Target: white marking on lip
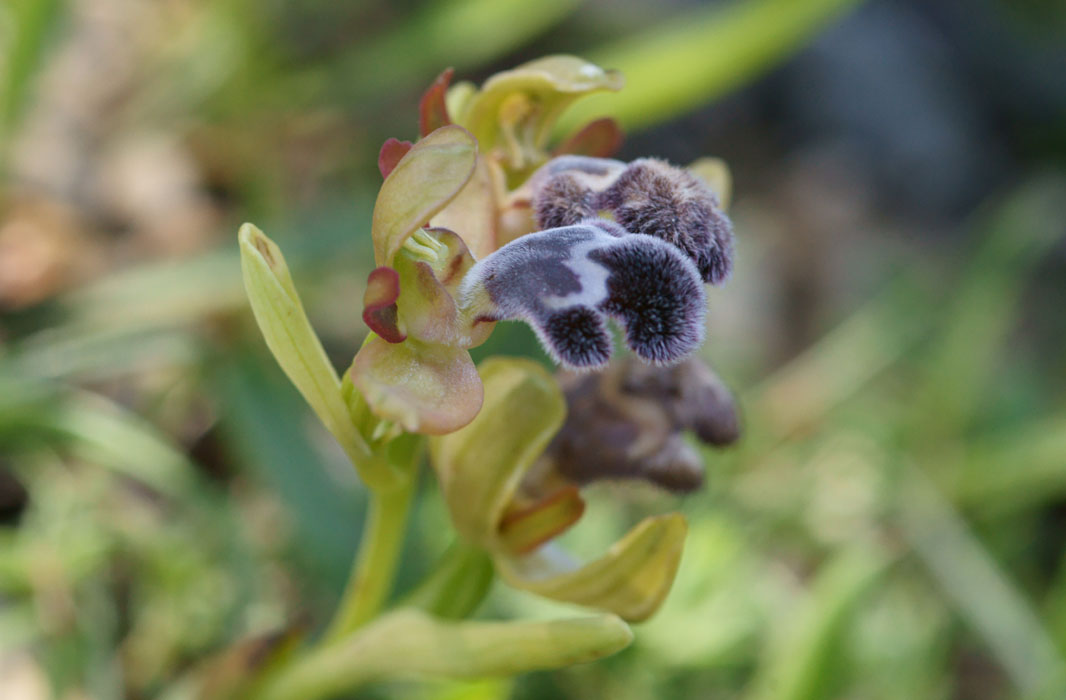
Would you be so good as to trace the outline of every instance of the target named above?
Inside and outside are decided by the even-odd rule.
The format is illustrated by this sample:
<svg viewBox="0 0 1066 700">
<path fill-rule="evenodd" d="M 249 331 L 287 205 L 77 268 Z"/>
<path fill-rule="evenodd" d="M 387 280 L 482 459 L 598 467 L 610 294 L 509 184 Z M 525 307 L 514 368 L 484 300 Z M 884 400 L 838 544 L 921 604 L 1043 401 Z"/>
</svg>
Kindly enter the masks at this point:
<svg viewBox="0 0 1066 700">
<path fill-rule="evenodd" d="M 543 305 L 552 311 L 575 306 L 585 306 L 594 308 L 608 298 L 606 283 L 611 273 L 609 269 L 599 263 L 592 261 L 588 256 L 594 250 L 605 247 L 615 240 L 603 233 L 573 246 L 568 257 L 563 263 L 575 274 L 581 285 L 581 290 L 560 296 L 546 296 L 541 299 Z"/>
</svg>

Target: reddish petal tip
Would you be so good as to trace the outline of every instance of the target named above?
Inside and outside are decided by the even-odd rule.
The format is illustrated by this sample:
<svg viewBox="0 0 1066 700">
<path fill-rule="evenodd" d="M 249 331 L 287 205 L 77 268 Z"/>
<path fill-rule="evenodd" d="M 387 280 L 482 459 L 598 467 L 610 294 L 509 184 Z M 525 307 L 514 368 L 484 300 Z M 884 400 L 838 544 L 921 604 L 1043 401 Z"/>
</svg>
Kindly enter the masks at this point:
<svg viewBox="0 0 1066 700">
<path fill-rule="evenodd" d="M 399 276 L 396 270 L 388 267 L 378 267 L 370 273 L 364 298 L 363 320 L 370 329 L 389 343 L 401 343 L 408 336 L 400 329 L 396 302 L 400 292 Z"/>
<path fill-rule="evenodd" d="M 383 178 L 387 178 L 399 162 L 407 153 L 412 148 L 413 144 L 408 141 L 401 141 L 395 138 L 390 138 L 383 143 L 380 150 L 378 160 L 378 166 Z"/>
</svg>

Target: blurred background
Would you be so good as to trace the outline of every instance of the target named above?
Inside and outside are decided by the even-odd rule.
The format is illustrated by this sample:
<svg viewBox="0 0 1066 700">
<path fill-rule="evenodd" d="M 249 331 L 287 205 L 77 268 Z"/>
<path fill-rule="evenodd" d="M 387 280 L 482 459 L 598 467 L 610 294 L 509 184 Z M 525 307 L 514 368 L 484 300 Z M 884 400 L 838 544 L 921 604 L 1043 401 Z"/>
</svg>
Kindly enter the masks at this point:
<svg viewBox="0 0 1066 700">
<path fill-rule="evenodd" d="M 589 557 L 649 510 L 682 509 L 692 529 L 675 589 L 658 616 L 637 628 L 633 647 L 601 663 L 511 680 L 383 684 L 357 698 L 987 699 L 1066 697 L 1066 7 L 1060 0 L 881 0 L 589 1 L 6 0 L 0 7 L 0 697 L 6 700 L 156 698 L 204 658 L 247 636 L 303 619 L 326 621 L 346 577 L 365 502 L 351 467 L 270 358 L 243 297 L 235 235 L 241 221 L 253 220 L 285 249 L 310 315 L 337 367 L 346 368 L 366 331 L 358 314 L 371 256 L 370 211 L 380 181 L 375 156 L 384 138 L 417 136 L 417 97 L 445 66 L 474 81 L 546 53 L 570 52 L 627 73 L 624 92 L 580 102 L 565 121 L 614 114 L 628 131 L 621 158 L 657 155 L 682 164 L 704 155 L 723 156 L 733 168 L 739 267 L 729 285 L 711 292 L 706 356 L 738 394 L 746 435 L 733 450 L 706 452 L 707 487 L 684 500 L 617 485 L 592 488 L 590 510 L 566 540 Z M 424 477 L 400 576 L 401 590 L 423 574 L 452 537 L 432 477 Z M 479 614 L 485 617 L 558 616 L 568 611 L 497 584 Z M 525 325 L 503 323 L 477 357 L 505 352 L 545 359 Z"/>
</svg>

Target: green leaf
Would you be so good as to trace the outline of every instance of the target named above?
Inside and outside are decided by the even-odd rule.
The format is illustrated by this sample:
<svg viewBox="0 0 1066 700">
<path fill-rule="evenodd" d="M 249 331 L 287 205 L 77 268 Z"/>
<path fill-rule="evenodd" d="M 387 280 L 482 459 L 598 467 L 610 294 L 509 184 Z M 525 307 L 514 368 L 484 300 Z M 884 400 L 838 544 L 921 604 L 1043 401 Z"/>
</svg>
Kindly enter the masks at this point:
<svg viewBox="0 0 1066 700">
<path fill-rule="evenodd" d="M 62 19 L 65 11 L 65 3 L 61 0 L 14 0 L 0 12 L 0 22 L 10 19 L 10 26 L 5 27 L 6 33 L 10 33 L 10 43 L 3 49 L 0 63 L 3 73 L 0 77 L 0 144 L 6 144 L 8 135 L 14 130 L 22 114 L 29 95 L 32 79 L 40 65 L 50 36 Z"/>
</svg>

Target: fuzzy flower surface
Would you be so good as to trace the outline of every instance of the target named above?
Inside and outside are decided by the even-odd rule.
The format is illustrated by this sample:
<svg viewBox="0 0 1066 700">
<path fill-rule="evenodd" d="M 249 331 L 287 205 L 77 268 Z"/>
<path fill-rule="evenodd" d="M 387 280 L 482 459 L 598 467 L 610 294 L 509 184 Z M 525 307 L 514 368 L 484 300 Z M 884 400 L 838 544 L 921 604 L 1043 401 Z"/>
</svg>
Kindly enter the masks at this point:
<svg viewBox="0 0 1066 700">
<path fill-rule="evenodd" d="M 373 332 L 355 359 L 349 376 L 376 416 L 412 433 L 445 434 L 468 424 L 481 408 L 481 386 L 467 351 L 485 340 L 496 321 L 519 320 L 532 326 L 549 356 L 568 369 L 600 369 L 607 365 L 614 347 L 607 321 L 618 323 L 632 352 L 647 362 L 672 365 L 692 353 L 703 342 L 705 283 L 722 283 L 732 266 L 732 229 L 717 194 L 699 176 L 661 161 L 645 159 L 630 164 L 592 155 L 556 155 L 544 146 L 560 111 L 583 94 L 621 87 L 620 76 L 573 57 L 556 55 L 492 77 L 480 90 L 465 82 L 449 88 L 451 73 L 447 70 L 429 89 L 421 102 L 421 140 L 414 144 L 390 138 L 380 151 L 379 166 L 385 178 L 374 212 L 375 269 L 368 280 L 362 317 Z M 611 122 L 600 120 L 581 130 L 559 147 L 594 153 L 612 151 L 619 143 Z"/>
</svg>

